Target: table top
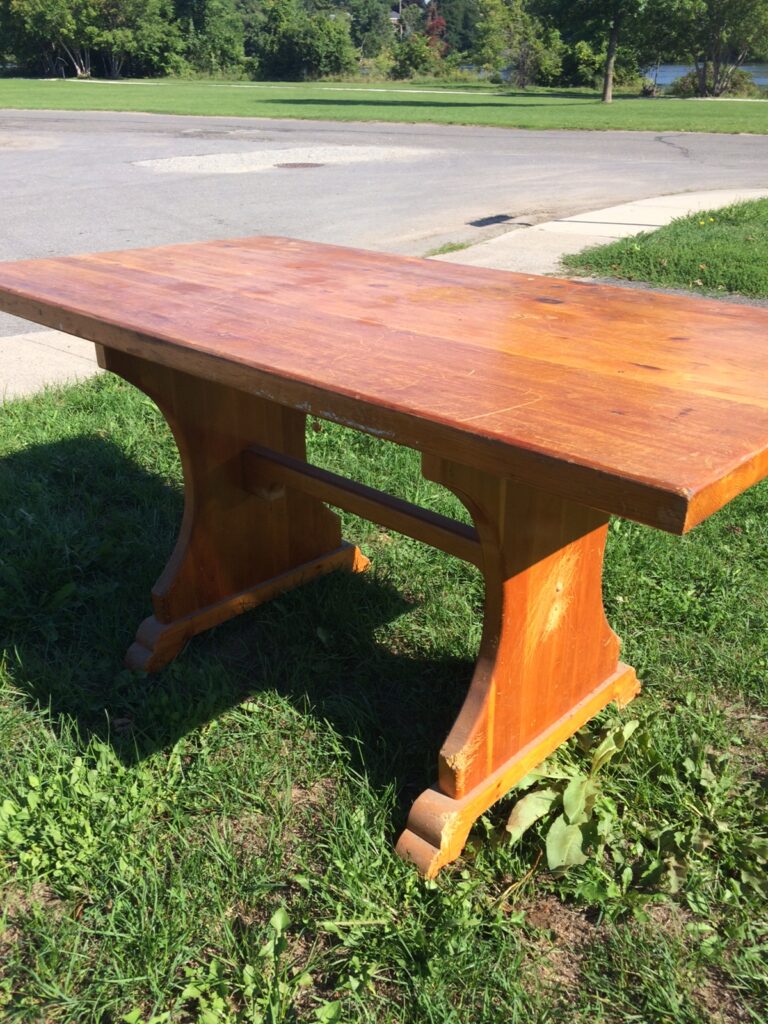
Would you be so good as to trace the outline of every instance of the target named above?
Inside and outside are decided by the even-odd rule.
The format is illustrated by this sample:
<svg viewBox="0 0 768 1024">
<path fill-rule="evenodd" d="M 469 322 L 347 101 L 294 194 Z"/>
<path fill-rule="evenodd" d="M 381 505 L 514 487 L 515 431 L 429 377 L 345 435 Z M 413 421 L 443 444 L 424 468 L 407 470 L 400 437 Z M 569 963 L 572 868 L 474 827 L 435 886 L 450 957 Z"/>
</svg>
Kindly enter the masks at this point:
<svg viewBox="0 0 768 1024">
<path fill-rule="evenodd" d="M 587 505 L 675 532 L 686 531 L 768 473 L 768 308 L 489 270 L 286 239 L 259 237 L 0 264 L 0 307 L 10 313 L 269 398 L 404 444 L 528 482 Z"/>
</svg>

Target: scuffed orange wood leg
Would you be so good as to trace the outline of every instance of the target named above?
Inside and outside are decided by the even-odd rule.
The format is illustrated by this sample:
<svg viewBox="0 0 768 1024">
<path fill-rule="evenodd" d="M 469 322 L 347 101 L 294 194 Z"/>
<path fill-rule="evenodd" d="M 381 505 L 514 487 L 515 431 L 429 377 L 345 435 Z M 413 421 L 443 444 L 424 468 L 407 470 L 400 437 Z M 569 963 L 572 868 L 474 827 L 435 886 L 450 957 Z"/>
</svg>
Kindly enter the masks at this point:
<svg viewBox="0 0 768 1024">
<path fill-rule="evenodd" d="M 184 472 L 185 502 L 183 518 L 175 550 L 152 592 L 154 614 L 143 622 L 125 659 L 130 667 L 153 672 L 173 659 L 192 636 L 313 578 L 339 568 L 363 570 L 369 563 L 356 547 L 342 542 L 338 517 L 316 499 L 287 488 L 273 488 L 266 479 L 263 493 L 250 493 L 243 487 L 241 455 L 253 442 L 303 460 L 305 452 L 305 415 L 275 403 L 116 351 L 97 347 L 100 365 L 131 382 L 155 401 L 170 425 L 178 447 Z"/>
<path fill-rule="evenodd" d="M 471 511 L 480 539 L 486 589 L 484 628 L 476 669 L 462 710 L 439 756 L 439 783 L 416 799 L 397 847 L 400 855 L 415 862 L 422 874 L 431 877 L 460 854 L 474 821 L 528 772 L 612 700 L 625 705 L 640 689 L 634 670 L 618 662 L 620 643 L 606 621 L 602 601 L 602 564 L 608 516 L 523 485 L 432 456 L 423 457 L 424 475 L 454 491 Z"/>
</svg>

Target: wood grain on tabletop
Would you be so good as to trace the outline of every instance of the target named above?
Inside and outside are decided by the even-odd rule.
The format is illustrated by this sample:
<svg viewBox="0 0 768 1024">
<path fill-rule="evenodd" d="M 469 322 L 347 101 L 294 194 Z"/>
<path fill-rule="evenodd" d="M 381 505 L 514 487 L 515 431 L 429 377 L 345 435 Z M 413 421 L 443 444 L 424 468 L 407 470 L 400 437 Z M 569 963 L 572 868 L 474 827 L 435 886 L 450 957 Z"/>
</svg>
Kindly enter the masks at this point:
<svg viewBox="0 0 768 1024">
<path fill-rule="evenodd" d="M 768 310 L 723 302 L 523 275 L 277 238 L 253 238 L 0 264 L 0 309 L 332 419 L 558 493 L 567 498 L 675 532 L 687 530 L 768 473 Z"/>
</svg>

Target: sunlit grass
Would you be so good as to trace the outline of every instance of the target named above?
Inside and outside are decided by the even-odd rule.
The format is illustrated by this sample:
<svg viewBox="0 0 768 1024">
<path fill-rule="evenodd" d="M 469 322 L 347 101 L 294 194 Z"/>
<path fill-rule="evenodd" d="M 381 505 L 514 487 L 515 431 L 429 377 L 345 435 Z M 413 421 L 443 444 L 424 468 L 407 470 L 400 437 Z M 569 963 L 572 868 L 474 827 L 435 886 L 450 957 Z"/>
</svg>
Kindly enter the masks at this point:
<svg viewBox="0 0 768 1024">
<path fill-rule="evenodd" d="M 644 692 L 622 715 L 610 708 L 600 722 L 640 719 L 637 739 L 605 770 L 604 789 L 618 810 L 609 855 L 559 877 L 547 873 L 541 854 L 544 823 L 511 847 L 503 830 L 509 799 L 478 824 L 464 858 L 432 883 L 424 883 L 391 852 L 411 800 L 434 779 L 436 751 L 466 690 L 479 638 L 482 585 L 473 568 L 347 515 L 344 532 L 373 558 L 369 574 L 325 578 L 199 638 L 167 669 L 151 678 L 122 669 L 122 656 L 148 606 L 148 593 L 172 546 L 181 509 L 180 470 L 169 432 L 153 405 L 128 386 L 108 377 L 0 407 L 0 822 L 0 872 L 5 910 L 0 920 L 0 1018 L 27 1022 L 357 1021 L 384 1022 L 662 1022 L 759 1019 L 766 1002 L 764 866 L 758 856 L 765 823 L 764 779 L 768 662 L 768 486 L 755 488 L 683 539 L 617 520 L 611 527 L 605 577 L 607 611 L 644 683 Z M 454 515 L 455 499 L 420 478 L 413 453 L 329 425 L 308 436 L 314 460 Z M 584 762 L 574 741 L 558 757 L 565 771 Z M 626 878 L 656 858 L 661 865 L 654 880 Z"/>
<path fill-rule="evenodd" d="M 0 108 L 131 111 L 203 115 L 315 119 L 339 121 L 372 121 L 480 125 L 512 128 L 732 132 L 768 133 L 768 102 L 703 102 L 670 98 L 651 99 L 619 93 L 611 105 L 601 104 L 598 92 L 587 89 L 515 89 L 449 82 L 395 83 L 280 83 L 164 80 L 142 80 L 118 82 L 58 80 L 0 79 Z"/>
<path fill-rule="evenodd" d="M 768 298 L 768 199 L 738 203 L 725 208 L 695 213 L 675 220 L 668 226 L 564 257 L 563 263 L 569 270 L 592 275 L 615 277 L 669 287 L 680 287 L 702 292 L 739 294 L 754 298 Z"/>
</svg>

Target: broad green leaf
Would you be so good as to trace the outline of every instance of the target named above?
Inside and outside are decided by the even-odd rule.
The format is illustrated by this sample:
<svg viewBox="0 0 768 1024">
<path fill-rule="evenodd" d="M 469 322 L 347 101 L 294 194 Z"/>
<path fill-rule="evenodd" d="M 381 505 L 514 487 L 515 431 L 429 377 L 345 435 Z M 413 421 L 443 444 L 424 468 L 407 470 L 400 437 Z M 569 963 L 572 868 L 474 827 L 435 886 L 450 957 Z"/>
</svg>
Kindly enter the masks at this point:
<svg viewBox="0 0 768 1024">
<path fill-rule="evenodd" d="M 742 868 L 740 872 L 741 881 L 746 885 L 750 886 L 763 900 L 768 899 L 768 884 L 764 877 L 757 874 L 746 869 Z"/>
<path fill-rule="evenodd" d="M 583 824 L 591 815 L 598 792 L 598 786 L 594 781 L 584 776 L 579 775 L 572 779 L 563 793 L 563 806 L 566 818 L 570 824 Z"/>
<path fill-rule="evenodd" d="M 511 838 L 511 842 L 517 842 L 525 832 L 530 827 L 550 810 L 559 796 L 559 792 L 552 788 L 544 788 L 529 793 L 516 803 L 511 812 L 505 827 Z"/>
<path fill-rule="evenodd" d="M 290 918 L 284 907 L 279 907 L 272 916 L 269 923 L 278 936 L 290 925 Z"/>
<path fill-rule="evenodd" d="M 535 768 L 516 784 L 515 789 L 525 789 L 537 782 L 545 779 L 552 780 L 566 779 L 571 776 L 566 770 L 546 760 Z"/>
<path fill-rule="evenodd" d="M 315 1019 L 322 1024 L 337 1024 L 341 1019 L 341 1003 L 338 999 L 331 1002 L 327 1002 L 323 1004 L 315 1010 Z"/>
<path fill-rule="evenodd" d="M 594 775 L 624 747 L 627 741 L 640 725 L 639 720 L 632 720 L 608 733 L 596 749 L 593 755 L 590 775 Z"/>
<path fill-rule="evenodd" d="M 546 838 L 546 849 L 548 865 L 550 870 L 582 864 L 588 859 L 583 851 L 583 835 L 580 826 L 568 824 L 564 815 L 560 815 L 550 828 Z"/>
</svg>

